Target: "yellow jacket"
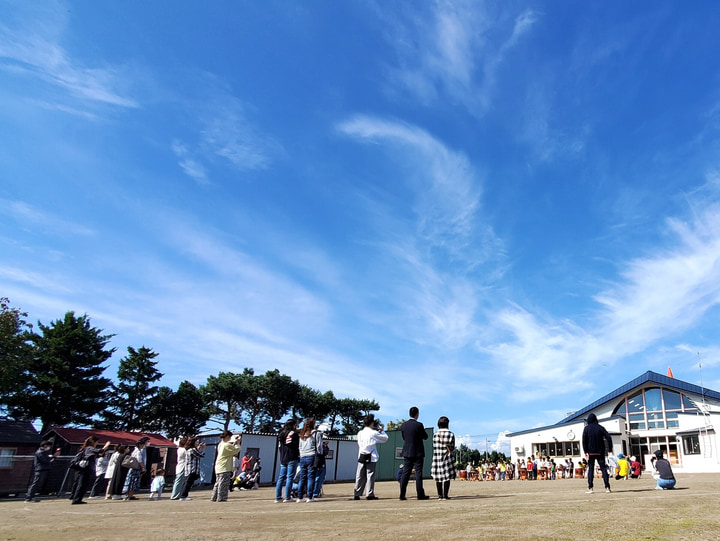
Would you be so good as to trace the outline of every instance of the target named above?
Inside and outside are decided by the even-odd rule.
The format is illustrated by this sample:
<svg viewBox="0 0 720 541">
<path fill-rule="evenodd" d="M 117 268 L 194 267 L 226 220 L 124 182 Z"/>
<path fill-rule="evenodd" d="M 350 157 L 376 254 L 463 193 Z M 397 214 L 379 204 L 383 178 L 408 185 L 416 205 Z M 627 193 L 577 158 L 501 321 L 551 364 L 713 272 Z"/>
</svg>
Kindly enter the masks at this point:
<svg viewBox="0 0 720 541">
<path fill-rule="evenodd" d="M 217 452 L 217 456 L 215 464 L 215 473 L 217 474 L 232 471 L 233 469 L 233 456 L 237 455 L 240 451 L 241 447 L 230 442 L 225 442 L 221 441 L 218 445 Z"/>
</svg>

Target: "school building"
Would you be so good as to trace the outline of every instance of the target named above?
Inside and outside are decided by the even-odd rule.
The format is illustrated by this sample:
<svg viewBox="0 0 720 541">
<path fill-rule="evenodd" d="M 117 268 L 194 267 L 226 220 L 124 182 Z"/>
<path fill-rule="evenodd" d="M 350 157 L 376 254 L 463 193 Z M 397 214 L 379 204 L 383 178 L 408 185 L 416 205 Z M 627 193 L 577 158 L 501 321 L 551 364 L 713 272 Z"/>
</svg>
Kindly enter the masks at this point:
<svg viewBox="0 0 720 541">
<path fill-rule="evenodd" d="M 648 468 L 652 454 L 657 450 L 662 450 L 673 465 L 674 470 L 682 472 L 720 472 L 720 459 L 717 436 L 714 426 L 720 418 L 720 393 L 670 377 L 649 371 L 554 424 L 509 434 L 512 460 L 527 459 L 532 455 L 564 460 L 569 456 L 576 464 L 584 455 L 581 441 L 586 417 L 593 412 L 613 438 L 613 453 L 636 457 Z"/>
</svg>

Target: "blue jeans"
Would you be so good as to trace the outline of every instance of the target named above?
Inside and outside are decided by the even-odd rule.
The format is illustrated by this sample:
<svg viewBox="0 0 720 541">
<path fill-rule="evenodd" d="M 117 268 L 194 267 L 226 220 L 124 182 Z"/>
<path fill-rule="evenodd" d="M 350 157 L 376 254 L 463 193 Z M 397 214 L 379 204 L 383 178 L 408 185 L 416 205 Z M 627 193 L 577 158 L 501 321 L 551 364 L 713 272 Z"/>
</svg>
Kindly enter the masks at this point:
<svg viewBox="0 0 720 541">
<path fill-rule="evenodd" d="M 326 475 L 327 468 L 325 464 L 323 466 L 316 468 L 314 487 L 314 497 L 319 497 Z"/>
<path fill-rule="evenodd" d="M 676 481 L 675 479 L 665 479 L 659 478 L 657 481 L 657 486 L 664 489 L 672 489 L 675 487 Z"/>
<path fill-rule="evenodd" d="M 307 493 L 307 498 L 312 498 L 313 494 L 315 477 L 315 469 L 313 465 L 315 457 L 314 456 L 302 457 L 300 459 L 300 475 L 298 491 L 298 499 L 302 498 L 303 494 Z"/>
<path fill-rule="evenodd" d="M 285 486 L 286 490 L 285 498 L 290 499 L 294 475 L 298 465 L 298 460 L 291 461 L 286 465 L 281 465 L 280 472 L 276 484 L 275 499 L 282 499 L 282 487 Z"/>
</svg>

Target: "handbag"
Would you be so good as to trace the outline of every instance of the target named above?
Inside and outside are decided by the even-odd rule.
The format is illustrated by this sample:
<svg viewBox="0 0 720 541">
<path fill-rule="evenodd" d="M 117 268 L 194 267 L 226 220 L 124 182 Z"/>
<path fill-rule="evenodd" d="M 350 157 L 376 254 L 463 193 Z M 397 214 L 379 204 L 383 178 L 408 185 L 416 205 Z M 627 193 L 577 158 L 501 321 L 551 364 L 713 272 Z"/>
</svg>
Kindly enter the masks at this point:
<svg viewBox="0 0 720 541">
<path fill-rule="evenodd" d="M 369 453 L 361 453 L 358 458 L 358 463 L 365 464 L 370 463 L 373 456 Z"/>
<path fill-rule="evenodd" d="M 70 462 L 69 465 L 71 468 L 81 470 L 85 469 L 89 464 L 89 460 L 85 455 L 84 451 L 81 451 L 73 457 Z"/>
<path fill-rule="evenodd" d="M 134 457 L 130 455 L 124 456 L 121 466 L 127 468 L 135 470 L 140 470 L 141 468 L 139 461 Z"/>
</svg>

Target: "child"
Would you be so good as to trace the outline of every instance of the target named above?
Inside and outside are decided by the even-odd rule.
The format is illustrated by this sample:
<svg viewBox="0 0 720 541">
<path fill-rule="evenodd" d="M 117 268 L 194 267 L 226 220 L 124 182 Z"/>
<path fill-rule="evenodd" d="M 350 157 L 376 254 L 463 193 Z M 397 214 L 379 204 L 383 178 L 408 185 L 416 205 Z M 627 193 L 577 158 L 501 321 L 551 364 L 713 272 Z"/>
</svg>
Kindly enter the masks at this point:
<svg viewBox="0 0 720 541">
<path fill-rule="evenodd" d="M 164 469 L 160 468 L 156 470 L 155 476 L 151 483 L 149 500 L 154 500 L 156 496 L 158 500 L 162 499 L 162 491 L 165 483 L 164 474 Z"/>
</svg>

